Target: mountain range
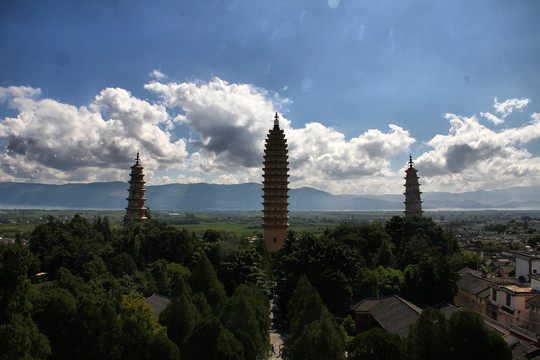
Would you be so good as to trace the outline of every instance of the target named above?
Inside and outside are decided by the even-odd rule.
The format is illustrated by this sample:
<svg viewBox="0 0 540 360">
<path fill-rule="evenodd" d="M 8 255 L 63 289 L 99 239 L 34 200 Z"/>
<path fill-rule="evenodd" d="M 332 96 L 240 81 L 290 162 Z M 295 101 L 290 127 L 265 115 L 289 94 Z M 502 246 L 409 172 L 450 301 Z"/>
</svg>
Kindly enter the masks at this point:
<svg viewBox="0 0 540 360">
<path fill-rule="evenodd" d="M 0 208 L 53 208 L 76 209 L 122 209 L 127 206 L 128 184 L 124 182 L 74 183 L 59 185 L 24 183 L 0 182 Z M 200 184 L 174 184 L 146 186 L 146 205 L 155 210 L 262 210 L 262 184 L 252 183 L 229 185 L 198 183 Z M 495 190 L 458 193 L 440 192 L 422 193 L 423 210 L 446 209 L 540 209 L 540 186 L 529 186 Z M 289 210 L 294 211 L 337 211 L 356 210 L 399 211 L 404 209 L 402 194 L 373 195 L 337 195 L 307 187 L 289 190 Z"/>
</svg>

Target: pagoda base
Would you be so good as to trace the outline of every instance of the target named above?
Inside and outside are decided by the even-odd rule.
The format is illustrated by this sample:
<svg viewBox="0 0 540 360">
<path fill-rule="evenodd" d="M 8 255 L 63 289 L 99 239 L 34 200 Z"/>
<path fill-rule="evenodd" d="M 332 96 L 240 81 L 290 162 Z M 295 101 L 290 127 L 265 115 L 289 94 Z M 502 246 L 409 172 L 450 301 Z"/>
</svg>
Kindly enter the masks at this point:
<svg viewBox="0 0 540 360">
<path fill-rule="evenodd" d="M 276 253 L 279 249 L 283 248 L 286 240 L 287 234 L 287 226 L 279 225 L 280 226 L 267 225 L 263 224 L 264 232 L 264 241 L 267 248 L 269 252 Z"/>
</svg>

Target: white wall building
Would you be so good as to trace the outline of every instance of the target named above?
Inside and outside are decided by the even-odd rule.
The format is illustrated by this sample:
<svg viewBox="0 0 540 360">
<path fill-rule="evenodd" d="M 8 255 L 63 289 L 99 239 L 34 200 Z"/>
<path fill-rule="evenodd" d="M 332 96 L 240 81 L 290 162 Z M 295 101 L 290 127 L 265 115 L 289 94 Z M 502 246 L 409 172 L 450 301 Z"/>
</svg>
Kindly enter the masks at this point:
<svg viewBox="0 0 540 360">
<path fill-rule="evenodd" d="M 515 257 L 516 255 L 515 265 L 516 267 L 515 276 L 519 278 L 524 282 L 530 282 L 531 280 L 528 274 L 540 274 L 540 256 L 536 254 L 525 252 L 516 252 Z"/>
</svg>

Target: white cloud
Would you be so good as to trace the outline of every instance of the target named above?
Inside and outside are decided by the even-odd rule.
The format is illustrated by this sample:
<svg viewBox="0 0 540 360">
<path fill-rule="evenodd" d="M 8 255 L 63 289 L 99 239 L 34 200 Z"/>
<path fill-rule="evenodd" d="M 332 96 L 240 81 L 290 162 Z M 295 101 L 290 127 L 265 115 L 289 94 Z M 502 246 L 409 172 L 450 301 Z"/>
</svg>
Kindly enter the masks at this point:
<svg viewBox="0 0 540 360">
<path fill-rule="evenodd" d="M 171 83 L 165 84 L 155 83 L 147 84 L 145 88 L 160 94 L 169 108 L 181 108 L 185 114 L 179 116 L 174 120 L 190 127 L 200 138 L 191 139 L 190 144 L 199 150 L 191 155 L 190 163 L 196 171 L 208 174 L 219 171 L 226 171 L 232 173 L 244 172 L 246 168 L 260 167 L 265 133 L 272 123 L 274 111 L 287 102 L 286 98 L 282 100 L 270 97 L 267 92 L 248 84 L 230 84 L 218 78 L 208 83 Z"/>
<path fill-rule="evenodd" d="M 246 181 L 240 181 L 237 176 L 230 174 L 224 174 L 219 176 L 218 176 L 216 180 L 212 183 L 219 184 L 237 184 L 245 182 Z"/>
<path fill-rule="evenodd" d="M 0 88 L 3 99 L 8 99 L 10 103 L 18 112 L 17 117 L 5 118 L 0 124 L 0 138 L 6 139 L 7 143 L 3 155 L 1 180 L 47 182 L 124 180 L 127 176 L 125 170 L 132 164 L 135 153 L 140 150 L 143 163 L 155 169 L 181 167 L 187 155 L 184 141 L 180 140 L 173 142 L 169 133 L 161 128 L 167 126 L 169 120 L 165 107 L 161 105 L 152 104 L 134 97 L 126 90 L 109 88 L 102 91 L 91 104 L 79 108 L 49 99 L 34 99 L 40 94 L 39 90 L 25 87 Z"/>
<path fill-rule="evenodd" d="M 532 121 L 519 127 L 495 131 L 479 123 L 477 116 L 467 117 L 450 114 L 445 115 L 451 125 L 448 135 L 436 135 L 426 144 L 434 149 L 421 155 L 415 163 L 426 186 L 425 190 L 439 190 L 459 191 L 500 188 L 514 186 L 518 183 L 522 185 L 538 184 L 540 180 L 540 158 L 534 156 L 524 147 L 529 141 L 540 138 L 540 115 L 535 113 L 531 115 Z"/>
<path fill-rule="evenodd" d="M 161 81 L 165 81 L 168 79 L 167 75 L 163 74 L 160 70 L 155 69 L 148 75 L 157 81 L 159 82 Z"/>
<path fill-rule="evenodd" d="M 415 140 L 409 136 L 409 133 L 398 126 L 390 125 L 390 132 L 384 133 L 376 129 L 371 129 L 360 135 L 347 141 L 342 133 L 318 123 L 309 123 L 302 129 L 290 129 L 288 133 L 291 177 L 295 184 L 305 186 L 312 186 L 335 193 L 353 192 L 354 188 L 358 189 L 368 179 L 376 179 L 380 181 L 383 177 L 395 175 L 391 172 L 389 157 L 405 152 Z M 370 185 L 370 191 L 374 190 Z M 379 186 L 374 184 L 375 188 Z"/>
<path fill-rule="evenodd" d="M 507 117 L 515 110 L 521 110 L 525 107 L 530 103 L 530 99 L 508 99 L 503 102 L 499 102 L 497 98 L 494 98 L 494 104 L 495 112 L 501 115 L 499 117 L 488 112 L 481 112 L 480 115 L 493 123 L 493 124 L 498 125 L 504 122 Z"/>
<path fill-rule="evenodd" d="M 502 119 L 488 112 L 481 112 L 481 114 L 480 115 L 485 118 L 492 122 L 492 123 L 496 125 L 500 124 L 504 122 L 504 119 Z"/>
<path fill-rule="evenodd" d="M 140 150 L 148 184 L 203 182 L 229 184 L 261 181 L 264 144 L 269 130 L 273 125 L 273 113 L 289 104 L 289 100 L 248 84 L 233 84 L 217 78 L 209 82 L 162 83 L 152 82 L 144 87 L 160 95 L 161 101 L 152 103 L 133 97 L 127 90 L 109 88 L 100 92 L 91 104 L 79 108 L 49 99 L 36 99 L 40 94 L 39 89 L 25 88 L 2 88 L 0 95 L 4 100 L 8 99 L 19 112 L 17 118 L 5 118 L 0 126 L 0 137 L 6 139 L 2 180 L 41 181 L 46 177 L 51 182 L 125 180 L 128 176 L 135 152 Z M 394 125 L 385 133 L 377 129 L 370 129 L 348 141 L 342 132 L 318 123 L 308 123 L 302 128 L 291 128 L 289 120 L 282 115 L 279 121 L 288 138 L 291 181 L 291 187 L 310 186 L 335 193 L 358 193 L 358 188 L 370 192 L 379 189 L 387 176 L 396 176 L 390 169 L 390 157 L 406 151 L 414 141 L 406 130 Z M 191 140 L 181 139 L 174 141 L 170 132 L 181 126 L 189 126 Z M 185 147 L 188 140 L 192 151 L 189 155 Z M 182 171 L 200 175 L 187 177 Z M 170 113 L 180 114 L 172 120 Z"/>
<path fill-rule="evenodd" d="M 211 82 L 149 83 L 144 87 L 162 97 L 155 103 L 139 99 L 124 89 L 107 88 L 101 91 L 89 105 L 78 107 L 41 97 L 41 90 L 28 87 L 0 88 L 0 100 L 6 102 L 19 113 L 14 117 L 7 117 L 0 121 L 0 138 L 6 146 L 0 152 L 0 181 L 17 181 L 59 183 L 74 181 L 97 181 L 126 180 L 136 152 L 140 150 L 148 184 L 213 182 L 227 184 L 261 181 L 264 144 L 276 110 L 284 112 L 289 100 L 249 84 L 233 84 L 215 77 Z M 316 122 L 308 123 L 300 128 L 293 128 L 286 116 L 280 115 L 280 124 L 288 139 L 291 187 L 309 186 L 334 193 L 400 193 L 403 188 L 403 168 L 398 173 L 392 172 L 391 159 L 402 154 L 407 155 L 415 139 L 402 127 L 390 124 L 388 130 L 370 129 L 349 139 L 339 130 Z M 540 159 L 532 155 L 525 147 L 531 140 L 540 139 L 540 114 L 532 114 L 530 122 L 517 127 L 494 130 L 480 123 L 476 116 L 468 117 L 446 114 L 450 127 L 447 135 L 439 134 L 423 145 L 431 149 L 414 160 L 422 180 L 422 191 L 502 188 L 516 184 L 538 184 L 540 180 Z M 497 115 L 485 112 L 479 114 L 494 124 L 499 124 L 516 109 L 523 110 L 529 99 L 494 101 Z M 179 128 L 189 128 L 190 139 L 178 139 Z"/>
<path fill-rule="evenodd" d="M 497 113 L 500 113 L 503 119 L 509 115 L 515 110 L 521 110 L 530 103 L 530 99 L 508 99 L 503 102 L 499 102 L 497 98 L 494 99 L 495 103 L 494 107 Z"/>
<path fill-rule="evenodd" d="M 145 86 L 160 95 L 169 108 L 179 107 L 185 112 L 174 121 L 188 125 L 201 138 L 190 141 L 198 150 L 190 155 L 188 162 L 190 169 L 206 174 L 225 172 L 229 175 L 221 175 L 215 182 L 225 183 L 253 181 L 257 182 L 261 181 L 261 170 L 264 145 L 264 141 L 273 122 L 272 115 L 275 109 L 279 109 L 290 101 L 272 95 L 265 91 L 246 84 L 230 84 L 220 79 L 216 78 L 208 83 L 172 83 L 166 84 L 152 83 Z M 370 177 L 380 179 L 391 174 L 389 157 L 406 151 L 415 140 L 399 126 L 391 125 L 388 134 L 372 128 L 359 136 L 346 141 L 344 133 L 317 123 L 306 124 L 304 128 L 296 129 L 290 127 L 290 121 L 281 115 L 280 124 L 285 131 L 288 140 L 291 181 L 291 187 L 312 186 L 332 192 L 352 191 L 354 182 L 358 183 Z M 349 185 L 343 186 L 344 179 L 350 180 Z"/>
</svg>

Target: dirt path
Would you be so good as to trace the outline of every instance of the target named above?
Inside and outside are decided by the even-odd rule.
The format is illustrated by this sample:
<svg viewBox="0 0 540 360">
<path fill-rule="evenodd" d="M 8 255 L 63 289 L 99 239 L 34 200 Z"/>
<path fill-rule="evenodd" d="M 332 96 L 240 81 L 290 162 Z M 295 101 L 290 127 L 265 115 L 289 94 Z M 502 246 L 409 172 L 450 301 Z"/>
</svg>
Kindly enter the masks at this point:
<svg viewBox="0 0 540 360">
<path fill-rule="evenodd" d="M 274 319 L 274 315 L 275 305 L 272 299 L 271 304 L 270 313 L 270 317 L 272 321 L 272 325 L 269 331 L 270 338 L 270 342 L 272 346 L 273 351 L 271 351 L 268 359 L 282 359 L 281 355 L 281 351 L 285 342 L 287 338 L 284 334 L 280 333 L 278 328 L 275 326 Z"/>
</svg>

